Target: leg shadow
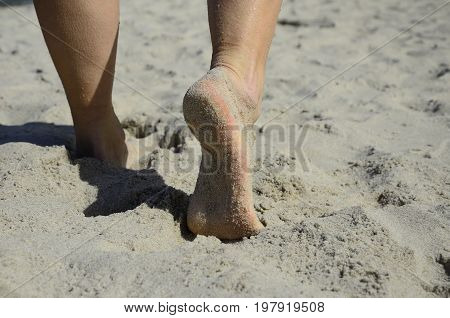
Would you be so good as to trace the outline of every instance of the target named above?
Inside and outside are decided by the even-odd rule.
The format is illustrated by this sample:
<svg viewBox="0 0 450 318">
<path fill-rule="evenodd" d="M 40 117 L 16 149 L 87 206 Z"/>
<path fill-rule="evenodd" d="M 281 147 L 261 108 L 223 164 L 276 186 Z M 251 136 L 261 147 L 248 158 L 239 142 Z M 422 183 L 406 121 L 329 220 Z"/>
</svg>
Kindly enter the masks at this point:
<svg viewBox="0 0 450 318">
<path fill-rule="evenodd" d="M 173 217 L 174 221 L 179 222 L 181 234 L 185 240 L 193 240 L 195 236 L 188 230 L 187 225 L 186 217 L 189 200 L 189 196 L 185 192 L 167 185 L 162 177 L 157 171 L 152 169 L 136 171 L 112 167 L 97 160 L 89 158 L 85 158 L 74 161 L 80 168 L 80 178 L 98 189 L 96 201 L 84 210 L 85 217 L 106 216 L 117 213 L 124 213 L 134 209 L 145 203 L 148 207 L 160 209 L 169 212 Z"/>
<path fill-rule="evenodd" d="M 179 222 L 182 235 L 186 240 L 193 240 L 195 236 L 187 229 L 186 214 L 189 201 L 189 197 L 185 192 L 167 185 L 161 175 L 156 170 L 144 170 L 136 171 L 112 167 L 93 158 L 73 159 L 74 164 L 78 165 L 80 178 L 98 189 L 96 200 L 84 210 L 85 217 L 106 216 L 116 213 L 122 213 L 134 209 L 143 203 L 152 208 L 157 208 L 169 212 L 175 220 Z M 75 142 L 73 126 L 57 125 L 39 122 L 13 126 L 0 125 L 0 145 L 13 142 L 24 142 L 42 146 L 65 146 L 69 153 L 71 158 L 75 157 L 74 148 Z"/>
<path fill-rule="evenodd" d="M 39 122 L 33 122 L 22 125 L 7 126 L 0 124 L 0 145 L 2 144 L 14 142 L 22 142 L 34 144 L 40 146 L 64 146 L 71 152 L 73 152 L 75 143 L 74 130 L 72 126 L 64 125 L 57 125 Z"/>
<path fill-rule="evenodd" d="M 2 2 L 0 2 L 0 7 L 11 6 L 16 6 L 23 5 L 32 4 L 33 1 L 31 0 L 2 0 Z"/>
</svg>

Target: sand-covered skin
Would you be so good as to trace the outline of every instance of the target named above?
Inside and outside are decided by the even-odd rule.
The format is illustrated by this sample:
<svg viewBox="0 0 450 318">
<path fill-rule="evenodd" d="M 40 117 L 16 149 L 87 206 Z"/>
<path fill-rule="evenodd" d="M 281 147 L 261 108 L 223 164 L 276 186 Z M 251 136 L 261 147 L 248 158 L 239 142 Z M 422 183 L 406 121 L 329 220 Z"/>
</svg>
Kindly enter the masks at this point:
<svg viewBox="0 0 450 318">
<path fill-rule="evenodd" d="M 111 168 L 93 159 L 70 160 L 73 136 L 68 106 L 39 29 L 6 7 L 0 7 L 0 174 L 0 295 L 14 297 L 47 297 L 131 296 L 140 297 L 229 296 L 432 297 L 450 296 L 450 39 L 450 4 L 276 120 L 256 138 L 270 150 L 260 154 L 254 174 L 255 210 L 267 226 L 258 236 L 231 243 L 192 234 L 186 229 L 185 212 L 196 181 L 200 148 L 182 122 L 182 98 L 188 87 L 208 70 L 210 50 L 205 1 L 163 1 L 150 5 L 144 0 L 123 1 L 114 101 L 119 117 L 126 128 L 141 140 L 142 171 Z M 269 60 L 263 113 L 256 125 L 262 125 L 284 109 L 439 6 L 442 1 L 284 1 Z M 302 165 L 301 151 L 289 154 L 288 142 L 268 142 L 276 127 L 309 126 L 303 152 L 308 161 Z M 18 13 L 37 21 L 31 4 L 13 7 Z"/>
</svg>

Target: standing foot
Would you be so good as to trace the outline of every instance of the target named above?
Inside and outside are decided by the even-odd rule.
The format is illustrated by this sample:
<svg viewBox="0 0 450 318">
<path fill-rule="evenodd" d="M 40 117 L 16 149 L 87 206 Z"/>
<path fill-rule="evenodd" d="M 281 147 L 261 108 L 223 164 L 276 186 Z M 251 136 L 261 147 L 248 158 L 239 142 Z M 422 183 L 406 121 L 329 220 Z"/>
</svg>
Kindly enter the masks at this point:
<svg viewBox="0 0 450 318">
<path fill-rule="evenodd" d="M 75 125 L 76 145 L 77 155 L 83 157 L 92 157 L 108 163 L 117 167 L 126 167 L 134 152 L 132 148 L 128 146 L 125 134 L 117 117 L 111 108 L 104 109 L 96 114 L 86 114 L 74 116 Z"/>
</svg>

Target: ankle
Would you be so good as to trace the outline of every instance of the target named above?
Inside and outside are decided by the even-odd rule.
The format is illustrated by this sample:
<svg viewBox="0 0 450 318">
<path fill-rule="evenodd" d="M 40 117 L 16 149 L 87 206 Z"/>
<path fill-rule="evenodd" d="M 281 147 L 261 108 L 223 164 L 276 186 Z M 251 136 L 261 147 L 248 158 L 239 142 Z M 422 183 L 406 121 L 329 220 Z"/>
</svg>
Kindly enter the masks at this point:
<svg viewBox="0 0 450 318">
<path fill-rule="evenodd" d="M 230 56 L 226 56 L 219 54 L 215 54 L 211 63 L 211 69 L 216 68 L 223 68 L 228 74 L 230 76 L 238 82 L 248 95 L 255 103 L 256 105 L 260 105 L 264 86 L 264 66 L 260 63 L 256 63 L 256 59 L 248 59 L 244 60 L 237 58 L 233 58 Z M 248 63 L 248 61 L 255 61 L 252 63 Z"/>
<path fill-rule="evenodd" d="M 84 109 L 81 113 L 78 109 L 77 113 L 73 113 L 73 118 L 76 138 L 78 142 L 90 144 L 88 143 L 96 142 L 100 139 L 114 137 L 119 141 L 125 141 L 125 135 L 120 123 L 112 107 L 99 107 L 95 109 Z"/>
<path fill-rule="evenodd" d="M 117 118 L 113 108 L 112 103 L 106 103 L 106 104 L 86 106 L 81 106 L 77 105 L 76 107 L 71 107 L 71 112 L 75 127 L 80 126 L 90 126 L 99 123 Z"/>
<path fill-rule="evenodd" d="M 126 136 L 119 121 L 114 113 L 110 114 L 106 114 L 102 117 L 88 118 L 87 122 L 79 123 L 75 126 L 76 147 L 78 156 L 85 157 L 93 157 L 116 166 L 125 167 L 127 161 L 128 153 L 126 142 Z"/>
</svg>

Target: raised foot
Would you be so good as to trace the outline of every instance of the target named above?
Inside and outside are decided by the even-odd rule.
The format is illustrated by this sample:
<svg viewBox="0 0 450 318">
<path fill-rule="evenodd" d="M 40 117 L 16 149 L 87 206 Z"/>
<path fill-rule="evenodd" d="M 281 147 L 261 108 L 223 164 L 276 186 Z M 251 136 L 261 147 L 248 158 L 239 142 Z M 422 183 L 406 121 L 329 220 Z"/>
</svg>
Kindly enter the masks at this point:
<svg viewBox="0 0 450 318">
<path fill-rule="evenodd" d="M 187 217 L 188 228 L 194 233 L 204 235 L 211 235 L 223 239 L 237 239 L 257 234 L 263 227 L 253 208 L 253 202 L 250 170 L 246 135 L 244 131 L 246 125 L 253 124 L 259 114 L 259 106 L 245 92 L 241 87 L 238 80 L 225 68 L 216 68 L 209 72 L 189 89 L 185 96 L 183 105 L 184 115 L 187 123 L 202 146 L 202 159 L 195 190 L 190 199 Z"/>
</svg>

